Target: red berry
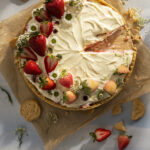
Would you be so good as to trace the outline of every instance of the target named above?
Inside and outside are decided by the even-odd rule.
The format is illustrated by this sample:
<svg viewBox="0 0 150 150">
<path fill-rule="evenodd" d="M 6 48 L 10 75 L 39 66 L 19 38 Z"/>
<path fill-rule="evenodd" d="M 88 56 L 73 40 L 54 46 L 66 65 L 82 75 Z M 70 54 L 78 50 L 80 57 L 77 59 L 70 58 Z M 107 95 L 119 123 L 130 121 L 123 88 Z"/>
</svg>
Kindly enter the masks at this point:
<svg viewBox="0 0 150 150">
<path fill-rule="evenodd" d="M 52 15 L 59 19 L 63 16 L 64 12 L 64 1 L 62 0 L 47 0 L 46 3 L 46 9 L 50 16 L 51 15 Z"/>
<path fill-rule="evenodd" d="M 59 79 L 59 83 L 63 86 L 67 88 L 71 88 L 71 87 L 73 84 L 73 78 L 71 73 L 68 73 L 67 75 Z"/>
<path fill-rule="evenodd" d="M 118 146 L 119 150 L 122 150 L 127 147 L 130 142 L 130 140 L 131 136 L 124 135 L 120 135 L 119 137 L 118 135 Z"/>
<path fill-rule="evenodd" d="M 46 37 L 44 35 L 40 34 L 41 35 L 33 36 L 29 39 L 29 43 L 31 47 L 38 55 L 43 56 L 45 55 L 46 49 Z"/>
<path fill-rule="evenodd" d="M 45 68 L 47 73 L 49 73 L 53 71 L 56 67 L 58 63 L 58 60 L 55 56 L 51 55 L 50 56 L 46 56 L 44 60 Z"/>
<path fill-rule="evenodd" d="M 28 59 L 36 61 L 37 59 L 37 57 L 32 51 L 29 47 L 24 47 L 22 52 L 21 53 L 20 57 L 24 59 Z"/>
<path fill-rule="evenodd" d="M 100 128 L 96 129 L 93 133 L 92 131 L 90 134 L 93 138 L 93 142 L 97 141 L 100 142 L 104 140 L 110 136 L 111 135 L 111 131 L 106 129 Z"/>
<path fill-rule="evenodd" d="M 39 22 L 51 20 L 51 18 L 48 13 L 47 11 L 42 8 L 41 9 L 37 9 L 37 10 L 33 12 L 33 16 L 34 15 L 36 20 Z"/>
<path fill-rule="evenodd" d="M 41 23 L 40 28 L 41 33 L 45 35 L 47 37 L 51 34 L 53 30 L 53 26 L 52 22 L 48 22 L 44 21 L 46 22 Z"/>
<path fill-rule="evenodd" d="M 46 85 L 42 86 L 42 89 L 45 90 L 51 90 L 55 88 L 56 86 L 55 82 L 48 77 L 46 79 Z"/>
<path fill-rule="evenodd" d="M 31 60 L 30 60 L 26 62 L 24 68 L 24 72 L 28 74 L 35 75 L 40 75 L 42 72 L 38 65 L 37 65 L 35 61 Z"/>
</svg>

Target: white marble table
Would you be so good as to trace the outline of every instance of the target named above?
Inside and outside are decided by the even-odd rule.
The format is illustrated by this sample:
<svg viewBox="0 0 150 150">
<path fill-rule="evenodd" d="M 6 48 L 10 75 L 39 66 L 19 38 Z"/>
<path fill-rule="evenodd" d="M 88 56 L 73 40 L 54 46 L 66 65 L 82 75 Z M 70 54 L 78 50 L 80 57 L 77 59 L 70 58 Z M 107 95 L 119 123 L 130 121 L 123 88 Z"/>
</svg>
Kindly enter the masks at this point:
<svg viewBox="0 0 150 150">
<path fill-rule="evenodd" d="M 133 135 L 133 139 L 132 139 L 131 143 L 126 150 L 150 150 L 150 141 L 149 143 L 150 135 L 150 103 L 149 98 L 150 100 L 150 94 L 147 94 L 141 97 L 147 108 L 145 116 L 143 118 L 136 122 L 131 121 L 131 116 L 132 104 L 131 102 L 124 104 L 123 108 L 123 112 L 121 115 L 112 117 L 110 112 L 100 117 L 75 133 L 75 134 L 68 137 L 60 144 L 53 150 L 117 150 L 117 138 L 118 132 L 112 128 L 114 124 L 123 119 L 124 119 L 129 135 Z M 13 98 L 14 103 L 12 107 L 7 99 L 7 96 L 0 90 L 0 150 L 17 150 L 17 140 L 14 134 L 15 129 L 20 126 L 25 126 L 28 132 L 28 136 L 25 136 L 24 141 L 22 146 L 22 150 L 44 150 L 42 142 L 36 132 L 31 123 L 26 122 L 19 114 L 19 105 L 15 99 L 8 86 L 6 82 L 0 74 L 0 85 L 5 88 L 9 90 Z M 29 0 L 28 2 L 24 3 L 19 0 L 0 0 L 0 21 L 14 14 L 36 2 L 38 0 Z M 113 135 L 107 140 L 101 143 L 93 143 L 89 136 L 89 132 L 99 127 L 104 127 L 113 130 Z M 148 19 L 150 18 L 150 8 L 149 10 L 150 2 L 147 0 L 131 0 L 126 4 L 131 7 L 136 7 L 143 10 L 142 13 L 143 16 Z M 141 33 L 146 44 L 150 47 L 150 24 L 147 24 Z"/>
</svg>

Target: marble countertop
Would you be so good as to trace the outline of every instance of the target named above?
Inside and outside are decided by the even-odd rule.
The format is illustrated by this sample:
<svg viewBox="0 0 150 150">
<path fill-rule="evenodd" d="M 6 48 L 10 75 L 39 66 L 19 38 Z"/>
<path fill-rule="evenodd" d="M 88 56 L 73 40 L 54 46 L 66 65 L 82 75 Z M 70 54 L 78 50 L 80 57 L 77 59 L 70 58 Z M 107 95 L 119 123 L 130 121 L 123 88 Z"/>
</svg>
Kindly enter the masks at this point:
<svg viewBox="0 0 150 150">
<path fill-rule="evenodd" d="M 150 94 L 147 94 L 141 97 L 147 108 L 146 112 L 144 117 L 139 120 L 135 122 L 131 120 L 132 106 L 132 102 L 127 103 L 123 105 L 123 113 L 118 116 L 111 116 L 111 111 L 100 117 L 94 121 L 84 127 L 72 135 L 67 137 L 64 141 L 55 147 L 54 150 L 96 150 L 117 150 L 117 140 L 118 132 L 113 129 L 113 125 L 123 119 L 127 128 L 127 132 L 129 135 L 133 135 L 133 139 L 132 139 L 130 144 L 126 150 L 150 150 L 150 141 L 149 143 L 150 135 L 150 103 L 149 98 L 150 100 Z M 11 91 L 7 83 L 0 74 L 0 85 L 5 88 L 11 93 L 13 100 L 13 105 L 10 104 L 7 99 L 7 96 L 0 89 L 0 150 L 17 150 L 18 143 L 14 133 L 16 128 L 21 126 L 25 126 L 28 132 L 28 136 L 24 136 L 24 141 L 21 150 L 44 150 L 44 148 L 41 140 L 33 127 L 31 123 L 26 122 L 21 116 L 19 112 L 20 107 L 17 101 Z M 20 0 L 0 0 L 0 21 L 18 12 L 23 9 L 28 7 L 38 0 L 30 0 L 25 3 Z M 105 141 L 101 143 L 93 143 L 91 138 L 90 138 L 88 133 L 100 127 L 104 127 L 113 130 L 113 133 L 111 137 Z M 142 10 L 142 16 L 145 18 L 150 19 L 150 11 L 149 7 L 150 5 L 150 1 L 146 0 L 129 0 L 127 3 L 127 7 L 135 7 Z M 150 24 L 149 22 L 141 32 L 143 38 L 148 47 L 150 48 Z"/>
</svg>

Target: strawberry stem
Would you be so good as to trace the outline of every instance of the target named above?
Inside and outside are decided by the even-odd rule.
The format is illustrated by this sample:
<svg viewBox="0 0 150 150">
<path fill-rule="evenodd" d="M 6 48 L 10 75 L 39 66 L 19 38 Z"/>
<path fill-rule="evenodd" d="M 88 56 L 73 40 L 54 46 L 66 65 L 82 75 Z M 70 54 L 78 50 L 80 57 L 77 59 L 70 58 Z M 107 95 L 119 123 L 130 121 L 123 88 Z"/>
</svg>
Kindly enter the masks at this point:
<svg viewBox="0 0 150 150">
<path fill-rule="evenodd" d="M 89 135 L 93 138 L 93 142 L 97 141 L 96 140 L 96 134 L 94 132 L 90 132 Z"/>
<path fill-rule="evenodd" d="M 131 135 L 127 137 L 130 139 L 133 137 Z"/>
</svg>

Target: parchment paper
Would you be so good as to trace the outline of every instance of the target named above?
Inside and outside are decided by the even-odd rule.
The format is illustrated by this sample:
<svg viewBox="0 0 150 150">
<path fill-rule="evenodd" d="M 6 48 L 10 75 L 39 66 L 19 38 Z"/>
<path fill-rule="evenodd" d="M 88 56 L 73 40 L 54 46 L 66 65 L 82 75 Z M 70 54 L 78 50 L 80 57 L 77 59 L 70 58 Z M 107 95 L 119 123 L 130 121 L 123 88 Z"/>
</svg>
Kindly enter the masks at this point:
<svg viewBox="0 0 150 150">
<path fill-rule="evenodd" d="M 2 74 L 5 78 L 10 86 L 19 103 L 25 100 L 30 99 L 34 99 L 38 100 L 43 110 L 41 117 L 36 121 L 32 122 L 43 141 L 46 150 L 50 150 L 57 144 L 62 141 L 64 137 L 74 132 L 81 127 L 104 113 L 111 108 L 114 104 L 119 103 L 123 103 L 138 97 L 150 91 L 150 52 L 148 48 L 144 45 L 142 41 L 136 44 L 138 51 L 137 59 L 133 73 L 129 81 L 122 92 L 114 99 L 110 102 L 98 108 L 92 113 L 86 111 L 70 112 L 66 113 L 66 111 L 55 108 L 38 99 L 27 86 L 24 81 L 18 70 L 14 64 L 13 55 L 13 49 L 10 47 L 9 42 L 10 41 L 19 34 L 26 21 L 30 15 L 32 9 L 38 7 L 40 3 L 37 3 L 29 8 L 7 19 L 0 23 L 0 70 Z M 53 112 L 57 114 L 59 118 L 56 124 L 49 125 L 46 117 L 48 112 Z M 108 3 L 111 3 L 115 7 L 123 14 L 125 10 L 119 0 L 108 0 Z"/>
</svg>

